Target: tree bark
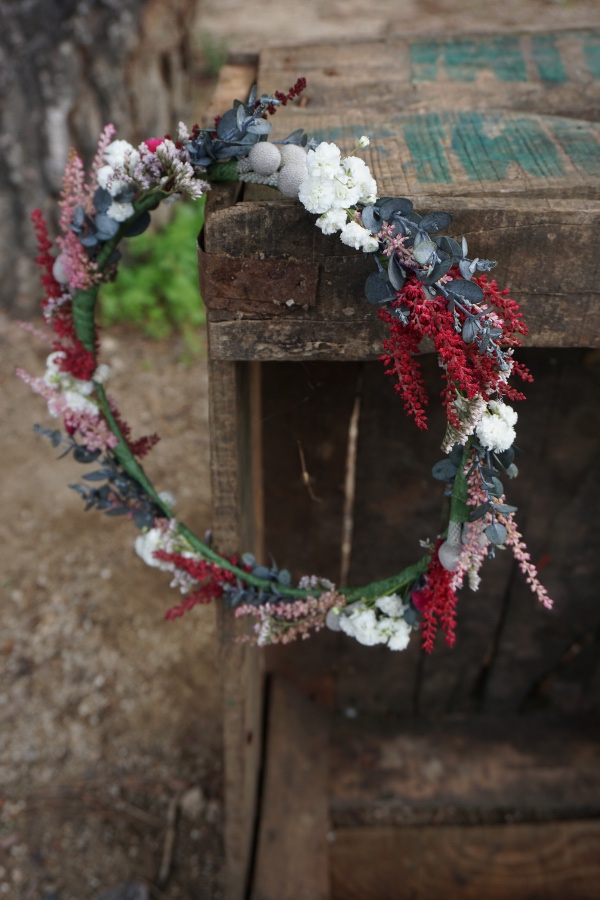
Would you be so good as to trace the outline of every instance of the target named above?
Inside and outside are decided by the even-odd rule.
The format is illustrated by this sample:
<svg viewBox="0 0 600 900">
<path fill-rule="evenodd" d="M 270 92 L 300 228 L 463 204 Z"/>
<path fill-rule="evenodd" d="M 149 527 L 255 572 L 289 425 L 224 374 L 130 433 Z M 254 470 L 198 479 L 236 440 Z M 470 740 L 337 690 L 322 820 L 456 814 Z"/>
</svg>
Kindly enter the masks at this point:
<svg viewBox="0 0 600 900">
<path fill-rule="evenodd" d="M 149 136 L 162 136 L 176 127 L 180 118 L 188 116 L 194 79 L 194 35 L 199 0 L 0 0 L 0 197 L 0 307 L 16 315 L 31 315 L 41 297 L 34 264 L 35 244 L 29 218 L 32 209 L 41 208 L 51 219 L 55 212 L 64 166 L 71 146 L 76 146 L 86 165 L 90 162 L 100 130 L 108 121 L 114 123 L 120 137 L 136 143 Z"/>
</svg>

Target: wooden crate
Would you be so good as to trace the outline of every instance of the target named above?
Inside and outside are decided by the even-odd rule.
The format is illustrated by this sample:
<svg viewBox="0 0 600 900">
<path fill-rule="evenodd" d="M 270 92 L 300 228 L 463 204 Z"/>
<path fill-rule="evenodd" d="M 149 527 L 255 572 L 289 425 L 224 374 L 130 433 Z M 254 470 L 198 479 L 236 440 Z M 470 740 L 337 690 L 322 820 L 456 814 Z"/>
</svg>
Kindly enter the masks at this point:
<svg viewBox="0 0 600 900">
<path fill-rule="evenodd" d="M 363 132 L 373 139 L 365 155 L 383 195 L 410 196 L 419 211 L 446 208 L 454 215 L 452 234 L 465 234 L 475 253 L 500 259 L 497 276 L 521 303 L 531 328 L 522 357 L 536 377 L 519 430 L 523 475 L 510 487 L 533 555 L 557 604 L 551 614 L 535 604 L 507 552 L 487 563 L 483 588 L 461 599 L 457 645 L 424 658 L 416 641 L 403 653 L 368 647 L 329 631 L 296 645 L 261 652 L 235 640 L 242 631 L 229 612 L 221 610 L 229 900 L 399 900 L 403 898 L 589 898 L 598 896 L 600 846 L 598 534 L 600 429 L 596 401 L 600 362 L 600 343 L 597 234 L 600 221 L 600 31 L 412 39 L 283 48 L 225 67 L 213 108 L 219 113 L 257 79 L 261 90 L 285 89 L 301 74 L 308 78 L 307 104 L 278 112 L 274 125 L 280 137 L 298 127 L 350 150 Z M 361 295 L 371 262 L 314 228 L 314 217 L 269 189 L 228 185 L 212 191 L 200 252 L 202 291 L 208 310 L 214 534 L 223 553 L 251 550 L 293 570 L 360 584 L 398 571 L 419 554 L 418 539 L 436 536 L 442 501 L 429 474 L 443 433 L 443 416 L 433 403 L 426 434 L 409 423 L 379 361 L 382 324 Z M 430 395 L 439 393 L 436 359 L 423 357 Z"/>
</svg>

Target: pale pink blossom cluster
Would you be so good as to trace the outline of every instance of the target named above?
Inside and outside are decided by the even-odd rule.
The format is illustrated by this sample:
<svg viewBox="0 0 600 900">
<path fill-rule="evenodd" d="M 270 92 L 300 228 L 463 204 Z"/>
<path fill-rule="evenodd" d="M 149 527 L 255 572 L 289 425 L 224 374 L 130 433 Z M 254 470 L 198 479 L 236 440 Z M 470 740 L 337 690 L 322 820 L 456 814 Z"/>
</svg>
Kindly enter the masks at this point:
<svg viewBox="0 0 600 900">
<path fill-rule="evenodd" d="M 498 518 L 507 530 L 506 544 L 510 546 L 519 567 L 531 589 L 543 606 L 549 609 L 553 608 L 553 602 L 546 589 L 539 580 L 537 569 L 531 561 L 530 555 L 514 520 L 513 513 L 505 516 L 499 514 Z"/>
<path fill-rule="evenodd" d="M 253 627 L 253 635 L 245 636 L 241 639 L 253 642 L 260 646 L 277 643 L 286 644 L 299 638 L 307 639 L 311 632 L 317 632 L 324 627 L 327 614 L 333 607 L 343 607 L 346 599 L 334 590 L 329 590 L 316 597 L 311 596 L 288 602 L 267 603 L 256 606 L 249 604 L 244 604 L 238 607 L 235 612 L 236 617 L 250 616 L 258 620 Z"/>
<path fill-rule="evenodd" d="M 178 148 L 172 140 L 166 138 L 152 152 L 144 142 L 138 147 L 139 159 L 136 165 L 132 168 L 131 173 L 136 183 L 145 190 L 163 190 L 171 194 L 185 195 L 193 199 L 198 199 L 210 186 L 195 176 L 195 171 L 189 161 L 189 157 L 186 150 Z"/>
<path fill-rule="evenodd" d="M 47 401 L 50 414 L 54 417 L 63 418 L 67 430 L 70 434 L 79 433 L 86 448 L 92 451 L 97 449 L 104 450 L 115 447 L 118 443 L 117 439 L 110 430 L 106 420 L 95 411 L 87 404 L 70 402 L 69 398 L 58 388 L 47 383 L 44 377 L 33 377 L 19 367 L 15 374 L 34 391 Z"/>
</svg>

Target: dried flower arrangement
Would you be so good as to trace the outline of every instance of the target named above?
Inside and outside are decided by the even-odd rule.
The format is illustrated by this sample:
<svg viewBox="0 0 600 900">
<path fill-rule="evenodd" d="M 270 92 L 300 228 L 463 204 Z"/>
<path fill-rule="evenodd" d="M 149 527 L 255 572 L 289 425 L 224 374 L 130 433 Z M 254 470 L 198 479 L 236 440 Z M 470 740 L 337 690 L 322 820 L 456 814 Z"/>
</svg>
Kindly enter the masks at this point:
<svg viewBox="0 0 600 900">
<path fill-rule="evenodd" d="M 418 629 L 425 649 L 431 652 L 439 628 L 450 646 L 455 640 L 457 592 L 465 582 L 476 591 L 482 562 L 504 544 L 511 549 L 533 591 L 547 608 L 551 605 L 515 523 L 516 507 L 506 504 L 502 479 L 515 477 L 515 410 L 505 402 L 524 398 L 508 381 L 512 375 L 531 381 L 530 373 L 512 355 L 526 329 L 517 304 L 487 274 L 496 263 L 468 255 L 467 243 L 439 233 L 451 224 L 451 216 L 444 211 L 419 215 L 408 198 L 377 197 L 377 185 L 365 163 L 354 154 L 370 142 L 364 136 L 355 151 L 344 158 L 336 144 L 309 140 L 301 129 L 279 141 L 270 141 L 269 115 L 301 94 L 307 82 L 300 78 L 289 92 L 258 96 L 255 88 L 245 103 L 238 101 L 208 129 L 179 127 L 177 138 L 147 139 L 137 149 L 124 140 L 114 140 L 114 127 L 104 129 L 88 179 L 74 150 L 65 171 L 56 255 L 40 211 L 33 212 L 45 298 L 42 305 L 52 347 L 44 376 L 34 377 L 19 369 L 18 375 L 47 401 L 50 415 L 63 419 L 66 438 L 57 430 L 35 428 L 81 463 L 100 465 L 74 486 L 87 505 L 111 515 L 128 515 L 140 530 L 134 549 L 147 564 L 169 572 L 183 599 L 166 612 L 166 619 L 176 619 L 198 604 L 222 598 L 240 616 L 254 619 L 251 639 L 262 645 L 304 638 L 325 626 L 342 631 L 365 645 L 384 644 L 392 650 L 403 650 Z M 219 179 L 268 184 L 303 203 L 325 235 L 339 234 L 342 242 L 371 256 L 375 268 L 365 284 L 365 295 L 390 330 L 380 356 L 409 414 L 420 429 L 426 428 L 427 398 L 418 361 L 419 344 L 426 337 L 433 345 L 443 373 L 447 430 L 441 445 L 446 457 L 432 467 L 433 477 L 444 483 L 451 500 L 447 531 L 415 563 L 392 577 L 360 587 L 338 589 L 326 579 L 306 575 L 294 586 L 289 572 L 259 563 L 251 554 L 226 559 L 174 517 L 170 495 L 157 492 L 139 462 L 159 439 L 155 434 L 135 441 L 105 389 L 110 370 L 101 362 L 94 310 L 100 284 L 116 277 L 120 240 L 142 234 L 159 202 L 185 197 L 197 199 Z"/>
</svg>

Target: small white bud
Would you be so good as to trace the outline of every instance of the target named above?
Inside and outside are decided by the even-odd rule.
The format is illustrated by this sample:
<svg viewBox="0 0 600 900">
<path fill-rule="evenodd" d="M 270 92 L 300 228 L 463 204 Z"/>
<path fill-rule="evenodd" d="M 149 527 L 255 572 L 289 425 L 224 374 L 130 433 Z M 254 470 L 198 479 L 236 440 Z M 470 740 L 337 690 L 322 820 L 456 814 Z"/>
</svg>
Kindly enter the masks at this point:
<svg viewBox="0 0 600 900">
<path fill-rule="evenodd" d="M 358 144 L 360 148 L 365 148 L 370 145 L 370 140 L 368 136 L 364 135 L 362 136 L 361 136 L 359 140 L 359 144 Z"/>
</svg>

